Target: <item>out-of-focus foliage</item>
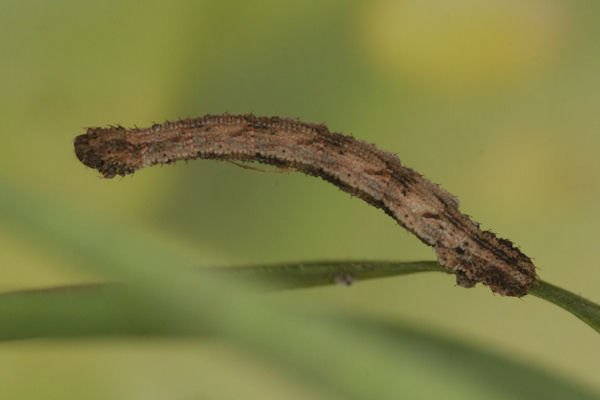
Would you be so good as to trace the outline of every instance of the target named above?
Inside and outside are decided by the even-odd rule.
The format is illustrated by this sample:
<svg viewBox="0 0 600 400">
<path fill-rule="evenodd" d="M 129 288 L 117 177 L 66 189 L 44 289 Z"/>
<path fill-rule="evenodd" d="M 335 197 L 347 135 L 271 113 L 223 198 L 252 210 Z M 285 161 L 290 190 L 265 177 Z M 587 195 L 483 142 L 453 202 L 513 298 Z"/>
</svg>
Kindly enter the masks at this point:
<svg viewBox="0 0 600 400">
<path fill-rule="evenodd" d="M 517 397 L 553 399 L 595 399 L 592 393 L 544 372 L 469 346 L 411 329 L 401 324 L 384 322 L 379 319 L 333 313 L 329 311 L 301 310 L 289 303 L 277 304 L 252 292 L 233 274 L 200 273 L 190 268 L 184 258 L 156 244 L 148 249 L 148 238 L 132 229 L 117 234 L 114 227 L 84 216 L 76 207 L 67 208 L 43 198 L 35 200 L 19 193 L 18 189 L 5 185 L 6 196 L 0 201 L 0 213 L 8 225 L 26 229 L 30 237 L 39 239 L 40 243 L 55 251 L 64 249 L 81 259 L 87 268 L 119 279 L 120 283 L 96 289 L 60 290 L 13 293 L 0 296 L 0 340 L 47 337 L 74 338 L 93 336 L 166 335 L 201 339 L 208 336 L 221 339 L 256 356 L 269 358 L 272 366 L 286 371 L 309 388 L 337 398 L 362 399 L 395 399 L 401 396 L 426 399 L 437 398 L 451 399 L 476 398 L 511 399 Z M 38 207 L 45 200 L 45 210 Z"/>
<path fill-rule="evenodd" d="M 597 301 L 600 276 L 595 254 L 600 170 L 596 152 L 600 142 L 600 54 L 596 49 L 600 34 L 600 4 L 592 1 L 411 0 L 339 1 L 183 1 L 23 2 L 8 0 L 0 3 L 0 132 L 0 174 L 7 181 L 42 197 L 30 205 L 50 223 L 72 229 L 46 202 L 76 204 L 80 214 L 111 222 L 115 232 L 130 226 L 193 265 L 249 264 L 320 259 L 370 259 L 403 260 L 434 259 L 433 253 L 381 213 L 319 181 L 294 174 L 258 174 L 226 164 L 204 161 L 146 170 L 126 179 L 103 180 L 77 162 L 71 140 L 87 126 L 117 124 L 142 126 L 168 119 L 229 111 L 284 115 L 327 124 L 333 130 L 349 133 L 398 154 L 401 160 L 459 196 L 464 211 L 501 235 L 512 239 L 535 261 L 540 277 Z M 2 343 L 0 394 L 10 398 L 112 398 L 235 397 L 314 398 L 321 392 L 265 358 L 215 339 L 199 342 L 167 341 L 33 341 Z M 267 295 L 267 303 L 290 303 L 307 313 L 314 308 L 399 321 L 430 331 L 452 334 L 599 389 L 600 347 L 596 333 L 564 312 L 528 296 L 521 300 L 496 297 L 483 288 L 469 290 L 453 287 L 445 275 L 423 274 L 358 284 L 349 289 L 333 287 Z M 90 261 L 65 246 L 58 251 L 46 239 L 0 217 L 0 287 L 3 291 L 106 279 L 98 270 L 83 269 Z M 108 247 L 103 250 L 117 259 L 140 257 Z M 102 241 L 83 230 L 80 236 L 96 245 Z M 433 381 L 444 374 L 428 371 Z"/>
</svg>

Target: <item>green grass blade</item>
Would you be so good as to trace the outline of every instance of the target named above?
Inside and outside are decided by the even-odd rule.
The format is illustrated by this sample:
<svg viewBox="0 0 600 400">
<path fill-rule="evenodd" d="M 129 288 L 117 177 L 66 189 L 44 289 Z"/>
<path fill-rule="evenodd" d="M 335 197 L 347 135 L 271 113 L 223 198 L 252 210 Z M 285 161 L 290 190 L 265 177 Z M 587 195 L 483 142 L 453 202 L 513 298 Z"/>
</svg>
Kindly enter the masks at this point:
<svg viewBox="0 0 600 400">
<path fill-rule="evenodd" d="M 46 290 L 33 290 L 0 294 L 0 341 L 47 337 L 76 338 L 93 336 L 97 337 L 135 335 L 177 335 L 181 334 L 190 335 L 201 332 L 189 329 L 185 330 L 178 329 L 179 325 L 166 323 L 163 317 L 149 318 L 146 302 L 133 294 L 123 285 L 81 285 L 76 287 L 60 288 L 53 288 Z"/>
<path fill-rule="evenodd" d="M 405 275 L 421 272 L 446 271 L 443 267 L 432 261 L 408 262 L 351 261 L 313 261 L 302 263 L 292 264 L 292 263 L 262 266 L 249 266 L 210 268 L 202 268 L 199 273 L 210 271 L 230 275 L 253 281 L 263 288 L 269 290 L 297 289 L 337 284 L 348 285 L 364 280 Z M 600 305 L 552 284 L 540 280 L 530 289 L 530 294 L 557 305 L 578 318 L 600 333 Z M 96 289 L 96 286 L 81 285 L 81 289 Z M 60 292 L 64 288 L 47 288 L 48 291 L 56 290 Z M 25 297 L 30 294 L 22 293 Z"/>
<path fill-rule="evenodd" d="M 379 278 L 390 277 L 422 272 L 436 271 L 447 272 L 445 268 L 433 261 L 409 262 L 350 261 L 312 261 L 314 262 L 265 266 L 234 267 L 217 269 L 226 272 L 232 272 L 250 278 L 257 279 L 269 288 L 279 289 L 302 288 L 335 284 L 351 284 L 357 281 Z M 557 305 L 578 318 L 600 333 L 600 305 L 564 289 L 539 279 L 531 288 L 529 294 Z"/>
<path fill-rule="evenodd" d="M 352 260 L 350 261 L 315 261 L 300 263 L 292 263 L 258 266 L 247 266 L 212 268 L 208 269 L 227 274 L 233 274 L 237 277 L 255 281 L 267 289 L 284 289 L 305 288 L 335 284 L 344 285 L 350 285 L 358 281 L 411 274 L 420 272 L 439 271 L 447 271 L 441 266 L 433 261 L 399 262 L 371 261 Z"/>
<path fill-rule="evenodd" d="M 530 290 L 530 294 L 550 302 L 564 309 L 578 318 L 600 333 L 600 305 L 571 292 L 546 282 L 542 280 L 538 280 Z"/>
</svg>

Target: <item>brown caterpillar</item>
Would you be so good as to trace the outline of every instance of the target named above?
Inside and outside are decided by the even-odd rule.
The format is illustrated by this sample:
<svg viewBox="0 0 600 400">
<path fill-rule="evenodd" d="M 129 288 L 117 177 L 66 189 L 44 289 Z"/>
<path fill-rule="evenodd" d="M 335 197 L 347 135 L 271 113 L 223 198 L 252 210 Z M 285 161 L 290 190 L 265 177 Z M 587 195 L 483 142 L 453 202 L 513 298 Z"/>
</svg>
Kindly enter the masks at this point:
<svg viewBox="0 0 600 400">
<path fill-rule="evenodd" d="M 101 172 L 107 178 L 129 174 L 148 166 L 198 158 L 222 160 L 253 161 L 297 170 L 306 174 L 319 177 L 383 210 L 422 241 L 435 249 L 439 263 L 455 273 L 460 286 L 471 287 L 480 281 L 502 296 L 524 296 L 536 279 L 535 265 L 507 239 L 498 238 L 491 231 L 485 231 L 458 210 L 459 204 L 455 197 L 413 170 L 402 165 L 395 154 L 379 150 L 375 146 L 342 134 L 330 132 L 326 126 L 278 117 L 257 117 L 253 115 L 232 115 L 224 114 L 156 124 L 148 128 L 126 129 L 122 127 L 92 128 L 75 139 L 75 153 L 82 163 Z"/>
</svg>

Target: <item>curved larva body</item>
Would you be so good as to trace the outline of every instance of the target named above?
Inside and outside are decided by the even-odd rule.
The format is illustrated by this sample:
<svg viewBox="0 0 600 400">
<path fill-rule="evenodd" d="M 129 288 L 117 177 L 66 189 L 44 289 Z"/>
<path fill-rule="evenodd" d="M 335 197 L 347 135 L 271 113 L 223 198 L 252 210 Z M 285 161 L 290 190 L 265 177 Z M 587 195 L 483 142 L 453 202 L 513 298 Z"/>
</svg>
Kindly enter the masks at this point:
<svg viewBox="0 0 600 400">
<path fill-rule="evenodd" d="M 508 240 L 497 238 L 492 232 L 479 230 L 479 226 L 458 210 L 458 202 L 455 197 L 409 168 L 403 166 L 394 154 L 379 150 L 375 146 L 338 133 L 330 133 L 326 126 L 275 117 L 256 117 L 252 115 L 208 115 L 201 118 L 169 122 L 142 129 L 126 129 L 122 127 L 92 128 L 75 139 L 76 156 L 87 166 L 98 169 L 106 178 L 128 174 L 148 166 L 198 158 L 225 160 L 253 161 L 291 168 L 323 179 L 383 210 L 422 241 L 435 249 L 439 262 L 457 274 L 457 282 L 462 286 L 469 287 L 480 281 L 501 295 L 524 296 L 536 279 L 535 265 Z"/>
</svg>

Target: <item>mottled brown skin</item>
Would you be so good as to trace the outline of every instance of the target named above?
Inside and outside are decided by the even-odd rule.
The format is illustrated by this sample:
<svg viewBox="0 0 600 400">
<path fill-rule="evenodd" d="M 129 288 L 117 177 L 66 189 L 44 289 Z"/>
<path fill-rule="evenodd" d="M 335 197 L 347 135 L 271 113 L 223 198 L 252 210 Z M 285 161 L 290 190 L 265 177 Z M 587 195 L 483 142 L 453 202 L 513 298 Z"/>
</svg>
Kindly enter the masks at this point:
<svg viewBox="0 0 600 400">
<path fill-rule="evenodd" d="M 252 115 L 208 115 L 200 118 L 168 122 L 143 129 L 126 129 L 122 127 L 92 128 L 75 139 L 75 152 L 81 163 L 98 170 L 107 178 L 131 174 L 138 169 L 157 164 L 167 164 L 178 160 L 203 159 L 254 161 L 297 170 L 309 175 L 317 176 L 383 210 L 422 241 L 436 250 L 439 263 L 455 273 L 460 286 L 471 287 L 480 281 L 502 296 L 524 296 L 536 279 L 535 267 L 529 258 L 506 239 L 497 238 L 493 232 L 485 231 L 458 210 L 459 204 L 455 197 L 413 170 L 403 166 L 395 154 L 379 150 L 375 146 L 338 133 L 330 133 L 326 126 L 276 117 L 256 117 Z"/>
</svg>

